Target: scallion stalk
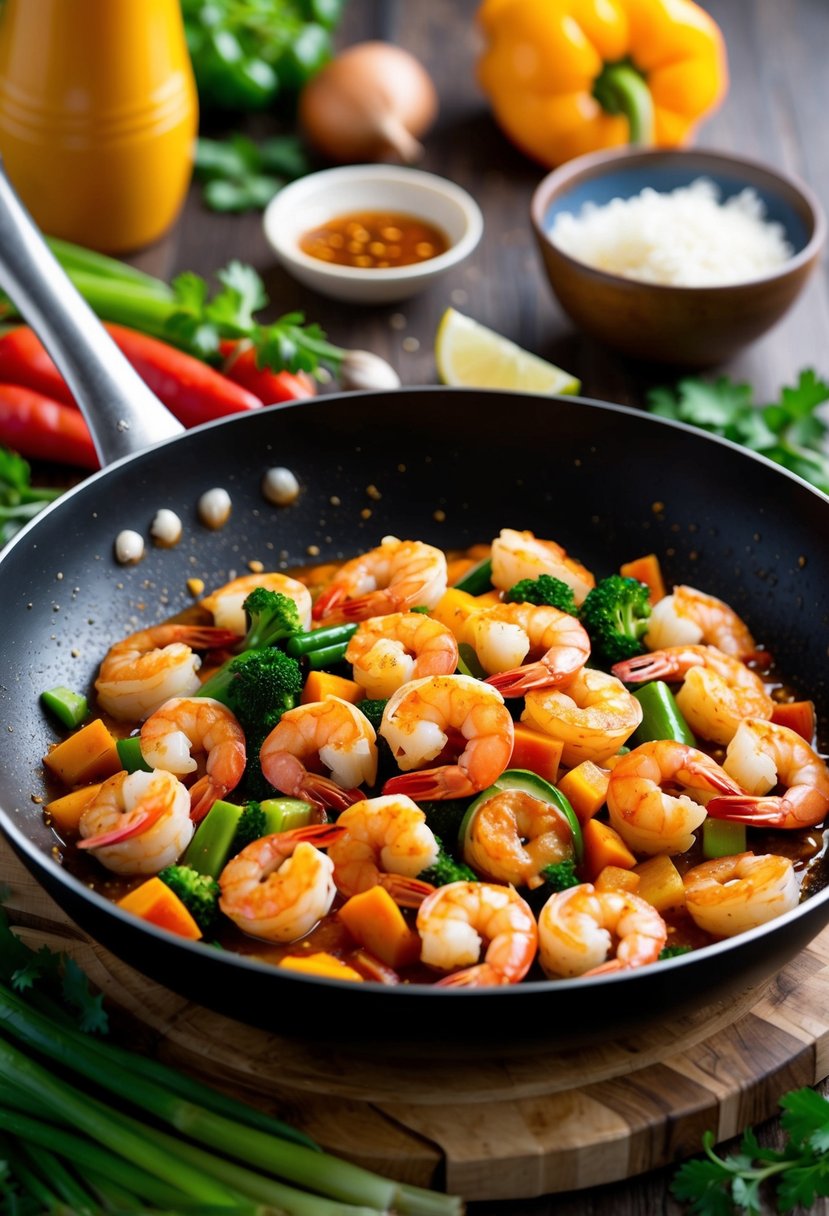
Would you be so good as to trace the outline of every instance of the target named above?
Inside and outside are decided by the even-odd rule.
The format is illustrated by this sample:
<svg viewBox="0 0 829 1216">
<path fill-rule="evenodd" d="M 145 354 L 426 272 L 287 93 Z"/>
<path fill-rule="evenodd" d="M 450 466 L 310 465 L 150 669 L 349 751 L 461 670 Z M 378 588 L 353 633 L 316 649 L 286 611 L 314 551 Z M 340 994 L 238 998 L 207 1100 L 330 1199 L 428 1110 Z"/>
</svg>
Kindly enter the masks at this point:
<svg viewBox="0 0 829 1216">
<path fill-rule="evenodd" d="M 292 635 L 286 643 L 285 649 L 289 655 L 295 658 L 300 658 L 315 651 L 335 645 L 347 643 L 359 626 L 354 623 L 340 623 Z"/>
<path fill-rule="evenodd" d="M 40 1178 L 47 1178 L 59 1201 L 64 1201 L 77 1216 L 99 1216 L 99 1209 L 93 1197 L 66 1168 L 59 1158 L 44 1144 L 26 1143 L 25 1150 L 29 1162 Z"/>
</svg>

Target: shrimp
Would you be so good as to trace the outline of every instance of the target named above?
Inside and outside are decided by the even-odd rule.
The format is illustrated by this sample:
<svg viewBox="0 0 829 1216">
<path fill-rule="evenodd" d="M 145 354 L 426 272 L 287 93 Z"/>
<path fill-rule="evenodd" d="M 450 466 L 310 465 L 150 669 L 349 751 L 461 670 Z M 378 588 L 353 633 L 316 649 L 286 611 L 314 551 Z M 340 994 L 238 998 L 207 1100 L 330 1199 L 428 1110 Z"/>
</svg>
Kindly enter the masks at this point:
<svg viewBox="0 0 829 1216">
<path fill-rule="evenodd" d="M 463 843 L 463 860 L 483 877 L 494 882 L 524 886 L 532 890 L 544 883 L 540 871 L 546 866 L 571 857 L 573 852 L 572 829 L 562 813 L 553 805 L 521 789 L 504 789 L 485 801 L 472 816 L 466 830 Z"/>
<path fill-rule="evenodd" d="M 458 645 L 454 635 L 447 626 L 420 613 L 402 612 L 369 618 L 361 622 L 349 642 L 344 659 L 352 665 L 354 680 L 360 684 L 368 698 L 386 699 L 403 684 L 413 679 L 456 672 L 458 658 Z"/>
<path fill-rule="evenodd" d="M 531 909 L 512 887 L 480 882 L 458 881 L 437 888 L 421 905 L 417 914 L 416 928 L 421 937 L 421 961 L 430 966 L 445 971 L 463 968 L 440 980 L 436 986 L 474 986 L 513 984 L 521 981 L 534 961 L 538 942 L 538 929 Z M 484 962 L 478 962 L 483 948 Z"/>
<path fill-rule="evenodd" d="M 285 595 L 296 603 L 303 630 L 310 630 L 312 602 L 310 591 L 303 583 L 280 572 L 262 572 L 238 577 L 212 592 L 200 601 L 202 607 L 211 612 L 216 625 L 228 629 L 238 638 L 244 636 L 248 628 L 247 617 L 243 606 L 246 597 L 259 586 Z"/>
<path fill-rule="evenodd" d="M 825 762 L 797 732 L 775 723 L 756 719 L 745 719 L 728 745 L 723 769 L 748 792 L 733 796 L 713 798 L 708 805 L 708 813 L 714 817 L 779 829 L 802 829 L 822 823 L 829 811 L 829 771 Z M 785 792 L 780 795 L 769 792 L 778 787 L 785 787 Z"/>
<path fill-rule="evenodd" d="M 655 650 L 702 643 L 713 645 L 726 654 L 747 660 L 758 655 L 756 642 L 746 624 L 730 606 L 722 600 L 686 585 L 678 585 L 673 587 L 673 593 L 665 596 L 654 605 L 649 620 L 645 642 L 648 647 Z"/>
<path fill-rule="evenodd" d="M 579 562 L 568 555 L 562 546 L 555 542 L 537 538 L 533 532 L 502 529 L 498 537 L 493 540 L 491 548 L 492 570 L 492 582 L 499 590 L 506 591 L 523 579 L 534 579 L 544 573 L 558 578 L 571 587 L 577 604 L 581 604 L 595 583 L 595 576 Z"/>
<path fill-rule="evenodd" d="M 252 842 L 227 863 L 219 876 L 221 910 L 244 932 L 267 941 L 290 942 L 303 937 L 329 912 L 336 894 L 333 873 L 333 861 L 320 850 L 333 844 L 343 833 L 337 825 L 317 824 L 268 835 Z"/>
<path fill-rule="evenodd" d="M 403 774 L 385 782 L 383 794 L 405 794 L 417 800 L 465 797 L 485 789 L 506 769 L 511 756 L 514 739 L 513 721 L 499 692 L 476 679 L 463 675 L 423 677 L 403 685 L 389 700 L 384 711 L 379 733 L 387 742 Z M 445 749 L 455 752 L 465 743 L 455 762 L 415 772 L 410 771 L 443 755 Z"/>
<path fill-rule="evenodd" d="M 667 940 L 667 926 L 658 911 L 645 900 L 629 892 L 599 891 L 589 882 L 552 894 L 542 908 L 538 919 L 539 941 L 539 960 L 546 975 L 552 978 L 596 975 L 640 967 L 656 961 Z"/>
<path fill-rule="evenodd" d="M 614 665 L 611 672 L 627 683 L 637 683 L 659 678 L 675 681 L 684 680 L 676 698 L 678 706 L 696 735 L 716 743 L 728 744 L 742 720 L 748 717 L 769 719 L 772 715 L 774 704 L 761 678 L 740 660 L 710 645 L 688 645 L 668 648 L 628 659 Z"/>
<path fill-rule="evenodd" d="M 376 797 L 353 804 L 338 816 L 337 826 L 344 829 L 343 835 L 330 846 L 329 855 L 334 864 L 334 880 L 339 891 L 348 898 L 380 884 L 403 906 L 418 906 L 434 888 L 430 884 L 416 880 L 417 874 L 435 863 L 440 852 L 435 836 L 427 824 L 424 812 L 407 796 L 399 795 Z"/>
<path fill-rule="evenodd" d="M 696 924 L 707 932 L 720 937 L 730 937 L 764 924 L 797 906 L 800 899 L 799 885 L 791 859 L 772 854 L 757 855 L 745 853 L 713 859 L 690 869 L 684 877 L 686 908 Z"/>
<path fill-rule="evenodd" d="M 584 668 L 562 688 L 537 690 L 527 693 L 521 720 L 563 743 L 562 762 L 566 767 L 573 767 L 585 759 L 600 763 L 615 754 L 641 723 L 642 707 L 618 679 L 597 669 Z"/>
<path fill-rule="evenodd" d="M 649 854 L 667 853 L 671 855 L 687 851 L 694 843 L 694 832 L 706 818 L 706 808 L 692 797 L 703 792 L 742 793 L 740 787 L 713 759 L 700 750 L 672 740 L 658 740 L 642 744 L 620 759 L 610 773 L 607 801 L 611 824 L 633 851 Z M 668 794 L 666 787 L 690 791 L 686 793 Z"/>
<path fill-rule="evenodd" d="M 192 626 L 180 624 L 163 624 L 134 633 L 111 647 L 101 665 L 95 686 L 101 708 L 112 717 L 119 720 L 143 720 L 173 696 L 190 696 L 198 690 L 200 683 L 197 673 L 202 662 L 193 649 L 221 648 L 236 641 L 236 635 L 228 630 L 207 626 Z"/>
<path fill-rule="evenodd" d="M 190 788 L 191 816 L 196 823 L 205 816 L 216 800 L 222 798 L 237 786 L 244 772 L 246 761 L 245 737 L 233 711 L 210 697 L 179 697 L 167 701 L 144 722 L 140 734 L 141 755 L 151 767 L 182 775 L 197 770 L 197 760 L 191 756 L 191 749 L 206 753 L 206 771 Z"/>
<path fill-rule="evenodd" d="M 179 859 L 189 843 L 193 832 L 193 823 L 190 817 L 190 795 L 182 783 L 170 773 L 162 771 L 151 773 L 140 770 L 132 773 L 122 771 L 107 779 L 83 812 L 79 821 L 80 840 L 77 848 L 90 850 L 107 869 L 122 875 L 156 874 Z"/>
<path fill-rule="evenodd" d="M 279 791 L 309 803 L 322 814 L 328 806 L 341 810 L 364 797 L 356 787 L 362 784 L 372 785 L 376 779 L 377 761 L 376 734 L 370 722 L 353 704 L 331 695 L 322 701 L 302 704 L 284 713 L 276 726 L 265 739 L 260 752 L 260 761 L 264 778 Z M 327 777 L 309 769 L 310 764 L 327 766 L 331 776 Z"/>
<path fill-rule="evenodd" d="M 573 617 L 551 606 L 522 603 L 497 604 L 476 614 L 469 621 L 468 628 L 470 640 L 482 666 L 490 675 L 486 682 L 496 688 L 506 697 L 521 696 L 532 689 L 554 686 L 567 680 L 583 667 L 590 655 L 590 641 L 582 625 Z M 524 666 L 519 666 L 529 653 L 538 659 Z"/>
<path fill-rule="evenodd" d="M 434 607 L 447 589 L 447 565 L 445 555 L 440 549 L 420 541 L 402 540 L 388 535 L 376 548 L 345 563 L 314 604 L 313 613 L 314 620 L 323 620 L 336 612 L 347 620 L 363 620 L 373 616 L 408 610 L 416 606 Z"/>
</svg>

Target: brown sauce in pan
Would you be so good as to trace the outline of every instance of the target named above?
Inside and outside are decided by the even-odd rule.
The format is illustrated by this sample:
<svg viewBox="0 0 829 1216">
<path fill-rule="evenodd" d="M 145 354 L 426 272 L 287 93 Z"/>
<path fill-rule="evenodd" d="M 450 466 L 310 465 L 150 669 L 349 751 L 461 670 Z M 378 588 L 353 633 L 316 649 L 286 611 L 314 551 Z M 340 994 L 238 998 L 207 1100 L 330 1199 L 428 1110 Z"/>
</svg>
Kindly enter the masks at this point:
<svg viewBox="0 0 829 1216">
<path fill-rule="evenodd" d="M 355 953 L 354 944 L 335 913 L 344 900 L 338 895 L 330 912 L 302 941 L 288 944 L 272 943 L 248 936 L 229 921 L 225 921 L 214 945 L 276 966 L 286 955 L 302 955 L 323 951 L 331 953 L 373 980 L 380 977 L 365 967 Z M 803 898 L 816 893 L 829 884 L 829 866 L 823 827 L 797 831 L 775 831 L 749 827 L 747 848 L 758 854 L 773 853 L 790 858 L 800 881 Z M 59 841 L 61 863 L 88 886 L 114 902 L 145 880 L 141 877 L 125 879 L 108 873 L 89 855 L 73 847 L 72 841 Z M 717 940 L 697 926 L 686 912 L 674 910 L 662 913 L 668 927 L 667 946 L 698 948 Z M 329 581 L 337 565 L 329 564 L 295 567 L 285 572 L 306 584 L 313 594 Z M 799 699 L 797 692 L 788 686 L 772 666 L 761 674 L 774 701 L 781 702 Z M 704 861 L 699 837 L 689 851 L 671 858 L 681 874 Z M 399 972 L 400 981 L 434 983 L 436 972 L 419 965 Z M 91 714 L 101 716 L 117 738 L 131 733 L 130 725 L 107 718 L 96 705 L 93 691 L 90 700 Z M 197 605 L 170 619 L 206 624 L 213 618 Z M 476 562 L 489 554 L 487 546 L 476 546 L 465 553 L 447 553 L 450 560 Z M 699 745 L 721 764 L 725 751 L 724 747 Z M 57 797 L 68 791 L 50 779 L 49 797 Z M 536 962 L 526 980 L 543 980 L 544 976 Z M 826 755 L 825 740 L 812 740 L 820 754 Z M 404 908 L 403 914 L 413 926 L 416 912 Z M 205 679 L 211 669 L 205 665 L 200 673 Z"/>
</svg>

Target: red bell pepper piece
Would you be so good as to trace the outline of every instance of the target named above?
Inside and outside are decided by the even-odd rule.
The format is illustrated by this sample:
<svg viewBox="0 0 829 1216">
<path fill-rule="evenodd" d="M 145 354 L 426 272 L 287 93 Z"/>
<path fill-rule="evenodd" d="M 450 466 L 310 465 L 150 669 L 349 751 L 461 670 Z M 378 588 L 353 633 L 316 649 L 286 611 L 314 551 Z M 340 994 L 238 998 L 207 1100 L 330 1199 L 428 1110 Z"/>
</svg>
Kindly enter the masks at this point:
<svg viewBox="0 0 829 1216">
<path fill-rule="evenodd" d="M 19 385 L 0 383 L 0 443 L 29 458 L 79 466 L 88 469 L 98 469 L 100 464 L 90 432 L 82 415 L 77 409 L 53 400 L 31 389 Z"/>
<path fill-rule="evenodd" d="M 220 352 L 224 359 L 222 370 L 224 375 L 253 393 L 266 405 L 289 400 L 302 399 L 315 395 L 316 387 L 314 380 L 304 372 L 293 373 L 286 370 L 276 372 L 267 367 L 259 368 L 256 362 L 256 349 L 244 341 L 224 340 L 220 342 Z"/>
<path fill-rule="evenodd" d="M 0 337 L 0 383 L 16 384 L 30 388 L 57 402 L 74 405 L 75 401 L 66 383 L 36 334 L 27 326 L 19 326 Z"/>
</svg>

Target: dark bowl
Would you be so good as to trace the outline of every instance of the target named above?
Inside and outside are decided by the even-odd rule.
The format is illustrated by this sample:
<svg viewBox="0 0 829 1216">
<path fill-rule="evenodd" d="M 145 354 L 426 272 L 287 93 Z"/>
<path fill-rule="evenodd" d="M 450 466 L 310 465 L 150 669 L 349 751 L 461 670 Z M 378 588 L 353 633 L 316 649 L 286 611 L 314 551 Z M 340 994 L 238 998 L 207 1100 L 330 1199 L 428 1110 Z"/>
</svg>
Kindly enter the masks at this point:
<svg viewBox="0 0 829 1216">
<path fill-rule="evenodd" d="M 531 203 L 531 219 L 549 282 L 561 306 L 582 330 L 627 356 L 687 367 L 703 367 L 725 362 L 744 346 L 760 337 L 782 318 L 795 301 L 817 263 L 825 240 L 826 220 L 817 198 L 803 182 L 768 165 L 718 152 L 688 149 L 666 151 L 623 149 L 587 155 L 571 160 L 545 177 L 536 188 Z M 580 211 L 587 202 L 602 206 L 615 198 L 628 199 L 648 187 L 666 193 L 702 177 L 710 179 L 720 188 L 723 201 L 750 186 L 765 206 L 767 220 L 781 224 L 794 253 L 779 269 L 759 277 L 730 285 L 685 287 L 647 283 L 592 268 L 559 249 L 548 235 L 557 214 Z"/>
</svg>

